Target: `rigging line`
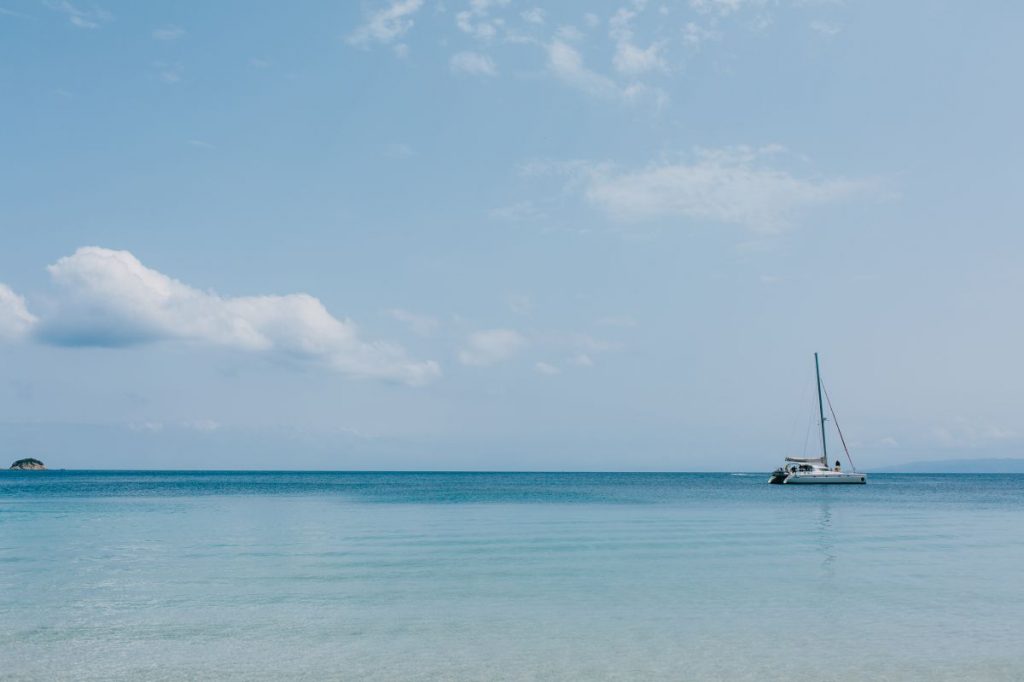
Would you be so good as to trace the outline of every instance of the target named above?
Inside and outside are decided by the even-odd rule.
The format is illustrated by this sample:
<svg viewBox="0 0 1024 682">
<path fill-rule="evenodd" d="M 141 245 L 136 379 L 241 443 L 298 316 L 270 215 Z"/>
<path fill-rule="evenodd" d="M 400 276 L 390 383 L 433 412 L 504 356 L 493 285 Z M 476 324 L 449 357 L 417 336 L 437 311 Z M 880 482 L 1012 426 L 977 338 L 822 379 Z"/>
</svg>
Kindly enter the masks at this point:
<svg viewBox="0 0 1024 682">
<path fill-rule="evenodd" d="M 801 414 L 798 412 L 794 418 L 789 441 L 794 447 L 795 452 L 795 437 L 798 432 L 799 423 L 801 419 Z M 803 402 L 807 402 L 807 398 L 811 395 L 811 390 L 813 382 L 808 381 L 804 386 L 801 392 L 801 399 Z M 804 455 L 806 455 L 807 443 L 809 436 L 810 423 L 809 421 L 807 434 L 805 436 L 804 447 Z"/>
<path fill-rule="evenodd" d="M 814 422 L 814 416 L 812 412 L 808 417 L 807 429 L 805 434 L 805 438 L 802 455 L 800 456 L 805 459 L 807 455 L 807 449 L 809 441 L 812 426 Z"/>
<path fill-rule="evenodd" d="M 854 473 L 856 469 L 848 450 L 843 434 L 836 418 L 835 413 L 830 400 L 827 389 L 822 381 L 822 386 L 830 412 L 840 438 L 845 453 Z"/>
</svg>

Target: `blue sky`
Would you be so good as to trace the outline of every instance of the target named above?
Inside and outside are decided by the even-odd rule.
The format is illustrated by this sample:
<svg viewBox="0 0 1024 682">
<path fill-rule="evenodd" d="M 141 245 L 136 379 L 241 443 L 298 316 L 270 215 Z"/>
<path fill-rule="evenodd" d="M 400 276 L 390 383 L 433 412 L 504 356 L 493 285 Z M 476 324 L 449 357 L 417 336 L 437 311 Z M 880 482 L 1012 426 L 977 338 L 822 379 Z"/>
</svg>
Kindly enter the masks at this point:
<svg viewBox="0 0 1024 682">
<path fill-rule="evenodd" d="M 278 3 L 0 2 L 0 146 L 0 452 L 65 467 L 759 470 L 805 448 L 815 350 L 860 466 L 920 459 L 1020 456 L 1024 427 L 1020 414 L 1022 250 L 1019 196 L 1022 183 L 1021 7 L 1014 3 L 879 3 L 735 0 L 537 4 L 512 0 L 311 2 L 284 12 Z"/>
</svg>

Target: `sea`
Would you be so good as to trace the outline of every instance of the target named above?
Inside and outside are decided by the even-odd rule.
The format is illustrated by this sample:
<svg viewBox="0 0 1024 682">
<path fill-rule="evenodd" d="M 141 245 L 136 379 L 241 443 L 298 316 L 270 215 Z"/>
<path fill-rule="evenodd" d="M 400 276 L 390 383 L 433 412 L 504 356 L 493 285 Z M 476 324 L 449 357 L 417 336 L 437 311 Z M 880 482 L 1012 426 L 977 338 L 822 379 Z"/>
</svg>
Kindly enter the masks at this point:
<svg viewBox="0 0 1024 682">
<path fill-rule="evenodd" d="M 750 474 L 603 473 L 372 473 L 294 472 L 0 471 L 0 680 L 970 680 L 1024 680 L 1024 475 L 872 475 L 867 486 L 768 486 L 766 472 Z"/>
</svg>

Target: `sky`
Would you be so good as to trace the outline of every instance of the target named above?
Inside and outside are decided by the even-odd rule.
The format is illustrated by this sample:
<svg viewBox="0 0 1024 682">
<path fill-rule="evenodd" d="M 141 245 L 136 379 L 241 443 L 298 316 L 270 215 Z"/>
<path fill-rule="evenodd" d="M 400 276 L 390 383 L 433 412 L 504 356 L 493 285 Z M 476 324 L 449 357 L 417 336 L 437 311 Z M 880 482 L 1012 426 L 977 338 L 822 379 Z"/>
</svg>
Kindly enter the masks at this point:
<svg viewBox="0 0 1024 682">
<path fill-rule="evenodd" d="M 512 0 L 374 0 L 299 4 L 0 0 L 0 458 L 36 457 L 57 468 L 608 470 L 770 470 L 786 455 L 816 454 L 813 352 L 821 353 L 823 377 L 856 464 L 864 469 L 912 460 L 1024 456 L 1020 387 L 1024 374 L 1024 242 L 1021 219 L 1024 95 L 1019 87 L 1024 6 L 1014 3 L 720 0 L 535 3 Z"/>
</svg>

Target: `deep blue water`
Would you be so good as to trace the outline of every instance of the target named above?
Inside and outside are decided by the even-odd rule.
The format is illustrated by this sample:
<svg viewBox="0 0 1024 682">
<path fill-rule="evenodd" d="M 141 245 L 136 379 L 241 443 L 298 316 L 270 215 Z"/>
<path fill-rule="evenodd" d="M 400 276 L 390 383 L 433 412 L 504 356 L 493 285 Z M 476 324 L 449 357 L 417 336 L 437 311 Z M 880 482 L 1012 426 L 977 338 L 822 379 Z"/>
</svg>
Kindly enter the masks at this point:
<svg viewBox="0 0 1024 682">
<path fill-rule="evenodd" d="M 768 486 L 763 474 L 172 472 L 0 472 L 0 679 L 682 679 L 703 680 L 1024 679 L 1020 629 L 1024 619 L 1024 475 L 872 475 L 868 486 Z"/>
</svg>

